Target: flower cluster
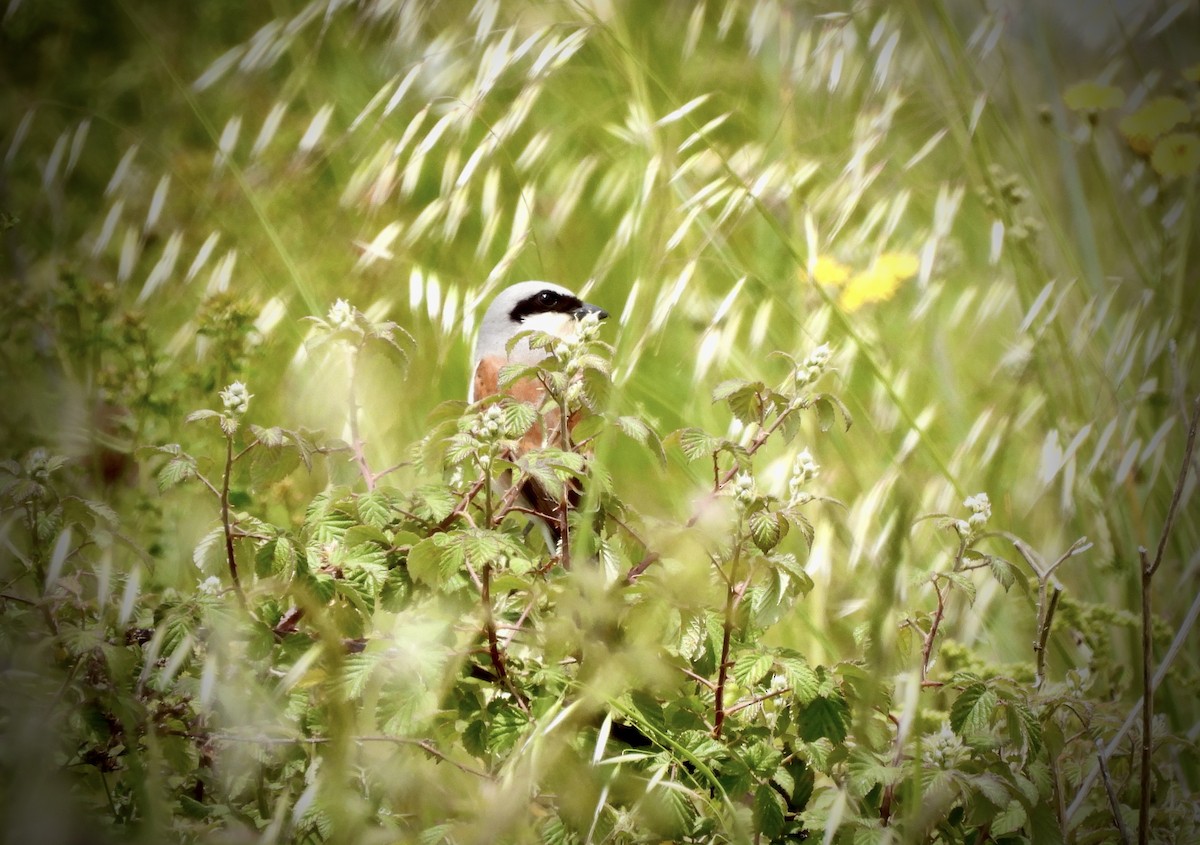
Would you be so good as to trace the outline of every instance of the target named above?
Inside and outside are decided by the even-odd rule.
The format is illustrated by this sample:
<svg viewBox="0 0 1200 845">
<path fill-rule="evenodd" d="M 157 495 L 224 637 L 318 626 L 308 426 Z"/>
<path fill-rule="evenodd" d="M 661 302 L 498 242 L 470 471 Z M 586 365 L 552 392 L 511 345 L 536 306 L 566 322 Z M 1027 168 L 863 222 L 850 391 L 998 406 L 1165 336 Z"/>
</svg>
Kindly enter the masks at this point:
<svg viewBox="0 0 1200 845">
<path fill-rule="evenodd" d="M 809 450 L 805 448 L 798 453 L 793 462 L 792 471 L 789 482 L 790 505 L 802 504 L 810 500 L 811 495 L 802 491 L 801 487 L 818 476 L 820 471 L 820 467 L 813 457 Z"/>
<path fill-rule="evenodd" d="M 983 528 L 991 517 L 991 506 L 990 501 L 986 493 L 982 492 L 965 498 L 963 505 L 972 512 L 967 520 L 955 520 L 954 527 L 960 536 L 967 537 Z"/>
<path fill-rule="evenodd" d="M 338 298 L 329 311 L 326 320 L 330 327 L 335 331 L 353 331 L 356 326 L 355 315 L 356 309 L 344 299 Z"/>
<path fill-rule="evenodd" d="M 953 732 L 948 724 L 944 724 L 938 733 L 926 737 L 922 757 L 925 766 L 934 771 L 943 771 L 955 769 L 970 760 L 970 753 L 960 737 Z"/>
<path fill-rule="evenodd" d="M 732 494 L 737 505 L 740 510 L 744 509 L 755 499 L 757 495 L 753 478 L 749 473 L 742 472 L 737 474 L 733 481 L 732 488 Z"/>
<path fill-rule="evenodd" d="M 226 410 L 238 416 L 244 415 L 248 409 L 248 404 L 253 395 L 249 393 L 247 387 L 240 381 L 235 381 L 219 393 Z"/>
<path fill-rule="evenodd" d="M 832 355 L 832 350 L 828 344 L 823 343 L 811 352 L 796 372 L 796 384 L 799 389 L 815 382 L 825 371 Z"/>
</svg>

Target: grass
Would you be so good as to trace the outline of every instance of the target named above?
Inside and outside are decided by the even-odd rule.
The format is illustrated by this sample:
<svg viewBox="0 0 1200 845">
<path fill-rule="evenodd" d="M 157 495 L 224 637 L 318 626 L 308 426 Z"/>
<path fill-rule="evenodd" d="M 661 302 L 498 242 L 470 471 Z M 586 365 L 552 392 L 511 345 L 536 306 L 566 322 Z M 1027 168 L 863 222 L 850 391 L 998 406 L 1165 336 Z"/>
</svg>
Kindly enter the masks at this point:
<svg viewBox="0 0 1200 845">
<path fill-rule="evenodd" d="M 455 818 L 454 841 L 486 836 L 489 823 L 521 840 L 548 809 L 534 785 L 549 777 L 578 783 L 579 841 L 622 838 L 665 811 L 614 773 L 636 770 L 711 814 L 735 840 L 748 828 L 732 795 L 693 748 L 620 696 L 627 689 L 673 690 L 660 653 L 696 603 L 713 600 L 705 550 L 722 529 L 689 540 L 678 531 L 712 483 L 710 466 L 669 442 L 665 467 L 632 438 L 602 434 L 595 458 L 663 561 L 626 624 L 627 642 L 565 632 L 593 673 L 532 718 L 511 753 L 446 767 L 388 724 L 387 708 L 405 708 L 414 724 L 444 711 L 475 633 L 456 603 L 355 617 L 304 606 L 319 639 L 273 663 L 282 680 L 231 668 L 268 642 L 211 642 L 222 672 L 163 627 L 161 607 L 185 606 L 222 564 L 196 549 L 217 523 L 211 499 L 199 486 L 156 495 L 148 447 L 177 442 L 217 473 L 227 446 L 182 421 L 236 379 L 255 395 L 249 419 L 363 442 L 364 459 L 401 492 L 442 481 L 439 468 L 413 454 L 440 403 L 465 397 L 471 333 L 492 294 L 508 282 L 543 277 L 582 291 L 617 316 L 603 328 L 615 368 L 609 410 L 642 416 L 662 435 L 691 425 L 748 445 L 759 429 L 737 421 L 711 391 L 729 377 L 778 382 L 789 370 L 773 349 L 803 358 L 822 342 L 833 348 L 828 388 L 844 400 L 855 423 L 846 433 L 806 419 L 791 443 L 768 442 L 757 459 L 756 484 L 784 496 L 795 452 L 808 447 L 822 468 L 814 489 L 845 504 L 814 509 L 811 548 L 794 530 L 779 547 L 800 557 L 813 589 L 768 627 L 767 645 L 794 649 L 816 667 L 854 665 L 887 681 L 861 699 L 849 745 L 891 755 L 869 713 L 890 712 L 914 744 L 896 743 L 897 760 L 918 760 L 950 697 L 919 686 L 925 669 L 948 685 L 959 670 L 1032 682 L 1038 598 L 990 579 L 944 586 L 958 541 L 923 514 L 965 517 L 963 499 L 987 491 L 994 530 L 1012 533 L 1048 562 L 1086 536 L 1092 548 L 1065 561 L 1046 583 L 1063 592 L 1046 649 L 1048 684 L 1037 701 L 1055 757 L 1053 826 L 1072 842 L 1117 826 L 1101 786 L 1076 797 L 1096 759 L 1092 739 L 1107 743 L 1142 699 L 1142 547 L 1156 549 L 1175 492 L 1196 385 L 1195 172 L 1170 179 L 1132 149 L 1118 122 L 1161 93 L 1183 96 L 1193 114 L 1174 130 L 1195 135 L 1194 14 L 1110 27 L 1100 47 L 1084 44 L 1052 13 L 1011 18 L 939 3 L 822 9 L 774 2 L 511 4 L 479 3 L 321 5 L 167 11 L 127 1 L 101 10 L 63 3 L 75 25 L 57 29 L 29 4 L 11 5 L 2 30 L 13 55 L 39 69 L 5 92 L 5 283 L 11 302 L 1 351 L 12 400 L 0 417 L 11 458 L 39 446 L 71 456 L 82 494 L 114 508 L 126 545 L 93 538 L 57 561 L 106 625 L 155 628 L 139 671 L 166 692 L 219 702 L 221 748 L 167 747 L 146 754 L 212 755 L 235 796 L 264 771 L 282 788 L 258 796 L 264 841 L 335 838 L 381 817 L 375 787 L 394 777 L 410 834 Z M 1178 836 L 1197 787 L 1194 633 L 1198 536 L 1192 473 L 1151 586 L 1150 654 L 1156 667 L 1171 659 L 1154 702 L 1164 749 L 1154 819 Z M 292 742 L 316 663 L 329 678 L 351 670 L 326 647 L 349 637 L 398 643 L 410 635 L 439 657 L 406 654 L 325 716 L 329 749 L 306 748 L 308 769 L 273 745 L 247 748 L 246 736 Z M 256 462 L 233 481 L 233 508 L 269 525 L 300 530 L 314 496 L 361 479 L 355 464 L 333 455 L 308 472 Z M 412 335 L 404 367 L 366 356 L 356 375 L 361 431 L 346 425 L 344 362 L 313 348 L 318 317 L 340 298 Z M 864 829 L 880 797 L 834 770 L 820 780 L 807 822 L 831 839 Z M 56 560 L 54 526 L 7 543 L 5 603 L 64 601 L 24 572 Z M 583 581 L 531 587 L 539 632 L 563 629 L 565 608 L 604 631 L 604 588 Z M 640 770 L 575 721 L 610 707 L 675 753 Z M 15 659 L 48 689 L 76 678 L 36 667 L 54 621 L 35 617 L 4 626 Z M 184 830 L 178 807 L 157 806 L 145 774 L 137 796 L 107 795 L 105 814 Z M 1069 109 L 1062 91 L 1096 77 L 1128 93 L 1118 112 Z M 1118 800 L 1138 827 L 1141 775 L 1128 746 L 1109 762 Z M 7 703 L 6 779 L 18 770 L 20 725 L 47 695 L 41 688 Z M 312 804 L 319 766 L 364 787 Z M 979 545 L 1033 575 L 1012 543 L 997 535 Z M 98 467 L 109 453 L 136 457 L 115 482 Z M 902 802 L 906 830 L 930 832 L 912 795 Z M 551 655 L 534 635 L 509 644 L 530 660 Z M 29 512 L 11 506 L 3 532 L 15 539 Z M 186 834 L 202 839 L 222 824 L 203 813 Z M 102 32 L 116 33 L 128 55 L 99 53 Z M 822 284 L 817 264 L 845 267 L 845 281 Z M 87 702 L 72 699 L 57 718 L 76 725 Z M 82 50 L 96 71 L 82 80 L 70 59 Z M 1074 723 L 1053 696 L 1088 704 Z M 586 734 L 596 754 L 574 759 L 571 742 Z"/>
</svg>

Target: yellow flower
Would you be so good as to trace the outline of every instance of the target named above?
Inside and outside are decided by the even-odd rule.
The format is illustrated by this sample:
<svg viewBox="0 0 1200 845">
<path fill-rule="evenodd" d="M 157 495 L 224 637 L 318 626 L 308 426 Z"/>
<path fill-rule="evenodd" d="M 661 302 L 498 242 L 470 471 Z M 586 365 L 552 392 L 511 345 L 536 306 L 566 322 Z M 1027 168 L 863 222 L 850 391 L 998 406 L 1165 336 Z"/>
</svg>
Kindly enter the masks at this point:
<svg viewBox="0 0 1200 845">
<path fill-rule="evenodd" d="M 1131 147 L 1139 153 L 1148 154 L 1153 150 L 1155 140 L 1167 133 L 1178 124 L 1188 121 L 1191 115 L 1186 103 L 1177 97 L 1161 96 L 1150 101 L 1141 108 L 1123 118 L 1119 124 L 1119 129 L 1126 137 Z"/>
<path fill-rule="evenodd" d="M 836 286 L 846 283 L 850 276 L 850 268 L 831 256 L 822 255 L 817 258 L 813 273 L 814 280 L 823 285 Z"/>
<path fill-rule="evenodd" d="M 865 304 L 890 299 L 899 287 L 902 279 L 877 262 L 867 270 L 856 274 L 850 280 L 840 299 L 841 306 L 848 311 L 855 311 Z"/>
<path fill-rule="evenodd" d="M 917 274 L 920 265 L 918 257 L 910 253 L 891 252 L 880 255 L 875 264 L 879 269 L 892 275 L 902 281 L 911 278 Z"/>
<path fill-rule="evenodd" d="M 1120 107 L 1125 102 L 1125 95 L 1122 89 L 1109 85 L 1104 85 L 1091 81 L 1086 81 L 1074 85 L 1064 91 L 1063 98 L 1067 106 L 1075 111 L 1097 112 Z"/>
<path fill-rule="evenodd" d="M 1155 170 L 1167 180 L 1192 175 L 1200 168 L 1200 137 L 1193 133 L 1172 133 L 1161 138 L 1154 147 L 1150 163 Z"/>
<path fill-rule="evenodd" d="M 1182 71 L 1182 76 L 1189 81 L 1194 82 L 1200 82 L 1200 62 L 1187 68 Z"/>
</svg>

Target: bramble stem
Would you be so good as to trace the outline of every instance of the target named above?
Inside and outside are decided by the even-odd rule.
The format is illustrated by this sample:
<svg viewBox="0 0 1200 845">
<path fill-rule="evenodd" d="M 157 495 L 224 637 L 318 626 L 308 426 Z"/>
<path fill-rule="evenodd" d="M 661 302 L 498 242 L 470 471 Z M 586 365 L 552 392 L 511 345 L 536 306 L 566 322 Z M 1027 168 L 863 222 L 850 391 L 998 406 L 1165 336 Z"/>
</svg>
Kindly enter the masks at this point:
<svg viewBox="0 0 1200 845">
<path fill-rule="evenodd" d="M 717 685 L 715 689 L 714 718 L 713 736 L 720 738 L 725 719 L 728 714 L 724 705 L 724 698 L 728 679 L 729 659 L 736 607 L 742 591 L 738 586 L 737 577 L 742 541 L 742 525 L 740 517 L 734 535 L 735 541 L 728 582 L 723 626 L 722 641 Z"/>
<path fill-rule="evenodd" d="M 515 702 L 525 713 L 529 713 L 528 704 L 513 683 L 507 671 L 506 665 L 499 644 L 491 598 L 491 584 L 492 564 L 489 560 L 484 566 L 481 575 L 481 597 L 484 614 L 484 624 L 490 659 L 497 676 L 503 686 L 512 695 Z"/>
<path fill-rule="evenodd" d="M 1152 578 L 1161 564 L 1192 463 L 1200 418 L 1200 394 L 1194 400 L 1184 453 L 1177 482 L 1159 540 L 1153 561 L 1149 560 L 1147 548 L 1139 548 L 1141 575 L 1142 643 L 1142 737 L 1140 781 L 1138 842 L 1143 845 L 1149 843 L 1149 819 L 1152 788 L 1151 777 L 1151 759 L 1153 747 L 1153 703 L 1154 691 L 1152 675 L 1153 650 L 1152 633 Z"/>
<path fill-rule="evenodd" d="M 230 507 L 229 496 L 232 468 L 234 463 L 233 438 L 232 434 L 226 434 L 227 444 L 226 459 L 220 496 L 222 523 L 228 567 L 236 594 L 243 609 L 247 609 L 247 601 L 240 582 L 234 546 L 234 537 L 230 514 Z"/>
</svg>

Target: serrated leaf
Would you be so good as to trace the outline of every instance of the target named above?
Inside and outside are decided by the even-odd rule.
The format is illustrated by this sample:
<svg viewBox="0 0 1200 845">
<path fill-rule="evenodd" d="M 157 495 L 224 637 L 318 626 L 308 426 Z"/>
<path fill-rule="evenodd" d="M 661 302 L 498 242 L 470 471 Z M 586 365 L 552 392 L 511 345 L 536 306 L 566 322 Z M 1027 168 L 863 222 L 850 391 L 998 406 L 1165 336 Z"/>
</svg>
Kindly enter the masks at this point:
<svg viewBox="0 0 1200 845">
<path fill-rule="evenodd" d="M 426 485 L 417 489 L 413 494 L 414 503 L 412 509 L 417 515 L 435 522 L 440 522 L 449 516 L 458 502 L 452 492 L 442 485 Z"/>
<path fill-rule="evenodd" d="M 193 562 L 201 571 L 206 571 L 211 563 L 216 560 L 216 552 L 224 535 L 222 526 L 217 526 L 205 534 L 193 550 Z"/>
<path fill-rule="evenodd" d="M 783 831 L 785 820 L 783 801 L 773 788 L 766 784 L 762 784 L 756 789 L 753 808 L 753 818 L 755 830 L 762 835 L 773 841 L 777 839 Z"/>
<path fill-rule="evenodd" d="M 973 605 L 976 598 L 977 590 L 973 580 L 968 573 L 962 572 L 947 572 L 944 576 L 965 594 L 969 605 Z"/>
<path fill-rule="evenodd" d="M 720 448 L 721 440 L 697 428 L 685 428 L 676 432 L 681 449 L 688 460 L 695 460 L 702 457 L 711 455 Z"/>
<path fill-rule="evenodd" d="M 506 753 L 514 747 L 528 724 L 528 717 L 516 707 L 502 702 L 495 702 L 489 707 L 491 717 L 488 729 L 487 744 L 489 752 L 499 755 Z"/>
<path fill-rule="evenodd" d="M 770 670 L 774 662 L 772 655 L 768 653 L 756 651 L 752 651 L 740 655 L 735 661 L 732 668 L 733 677 L 739 685 L 747 689 L 751 688 L 762 680 Z"/>
<path fill-rule="evenodd" d="M 625 435 L 638 442 L 644 444 L 648 435 L 650 430 L 648 425 L 639 418 L 632 416 L 617 416 L 616 423 L 618 427 Z"/>
<path fill-rule="evenodd" d="M 762 393 L 766 387 L 760 382 L 754 382 L 734 392 L 725 399 L 726 403 L 732 414 L 744 424 L 748 424 L 761 421 L 766 409 Z"/>
<path fill-rule="evenodd" d="M 510 438 L 520 438 L 533 427 L 538 418 L 537 410 L 530 404 L 514 401 L 504 402 L 503 413 L 505 435 Z"/>
<path fill-rule="evenodd" d="M 1006 807 L 1012 797 L 1010 789 L 1003 779 L 993 773 L 984 771 L 967 779 L 969 786 L 980 793 L 984 798 L 998 809 Z"/>
<path fill-rule="evenodd" d="M 968 686 L 961 692 L 952 705 L 950 715 L 950 725 L 953 731 L 963 738 L 968 739 L 989 733 L 992 714 L 999 702 L 995 693 L 982 683 L 975 683 Z"/>
<path fill-rule="evenodd" d="M 379 488 L 370 492 L 359 495 L 356 500 L 356 508 L 360 519 L 363 523 L 378 529 L 383 529 L 391 522 L 392 510 L 391 496 Z"/>
<path fill-rule="evenodd" d="M 463 547 L 456 534 L 437 534 L 418 543 L 410 550 L 407 560 L 407 564 L 410 575 L 416 580 L 435 588 L 439 587 L 451 576 L 463 567 L 465 559 Z"/>
<path fill-rule="evenodd" d="M 1006 592 L 1011 588 L 1016 581 L 1017 575 L 1017 571 L 1014 565 L 1009 561 L 1003 558 L 989 555 L 988 562 L 993 576 Z"/>
<path fill-rule="evenodd" d="M 752 385 L 748 379 L 736 378 L 720 382 L 712 391 L 712 402 L 719 402 L 727 399 L 735 393 Z"/>
<path fill-rule="evenodd" d="M 278 448 L 287 444 L 288 439 L 284 432 L 284 430 L 278 427 L 265 428 L 255 425 L 250 425 L 250 431 L 259 442 L 261 444 L 270 448 Z"/>
<path fill-rule="evenodd" d="M 169 460 L 159 472 L 157 480 L 159 492 L 163 492 L 180 483 L 197 475 L 195 464 L 189 456 L 181 456 Z"/>
<path fill-rule="evenodd" d="M 768 511 L 766 507 L 752 512 L 749 516 L 748 522 L 751 538 L 757 547 L 765 553 L 771 551 L 781 540 L 786 533 L 788 522 L 778 514 Z"/>
<path fill-rule="evenodd" d="M 852 425 L 852 418 L 845 404 L 834 395 L 823 393 L 813 397 L 812 404 L 816 407 L 820 427 L 822 431 L 828 431 L 836 421 L 836 415 L 840 414 L 843 421 L 843 430 L 848 432 Z"/>
<path fill-rule="evenodd" d="M 789 685 L 796 700 L 802 704 L 807 704 L 813 701 L 820 693 L 821 683 L 816 673 L 803 658 L 797 655 L 780 656 L 776 661 L 783 673 Z"/>
<path fill-rule="evenodd" d="M 222 416 L 220 412 L 209 409 L 202 409 L 189 413 L 185 418 L 185 422 L 193 422 L 213 418 L 218 418 Z"/>
<path fill-rule="evenodd" d="M 799 718 L 800 735 L 805 741 L 812 742 L 824 737 L 836 744 L 844 741 L 847 734 L 849 719 L 849 709 L 845 701 L 839 697 L 834 698 L 818 696 L 804 707 Z"/>
<path fill-rule="evenodd" d="M 1010 701 L 1005 704 L 1005 713 L 1010 741 L 1015 745 L 1022 746 L 1030 756 L 1036 755 L 1040 752 L 1043 743 L 1042 728 L 1040 721 L 1028 705 L 1022 701 Z"/>
</svg>

